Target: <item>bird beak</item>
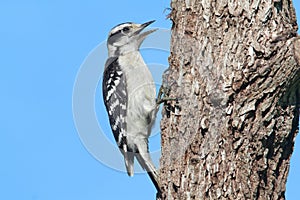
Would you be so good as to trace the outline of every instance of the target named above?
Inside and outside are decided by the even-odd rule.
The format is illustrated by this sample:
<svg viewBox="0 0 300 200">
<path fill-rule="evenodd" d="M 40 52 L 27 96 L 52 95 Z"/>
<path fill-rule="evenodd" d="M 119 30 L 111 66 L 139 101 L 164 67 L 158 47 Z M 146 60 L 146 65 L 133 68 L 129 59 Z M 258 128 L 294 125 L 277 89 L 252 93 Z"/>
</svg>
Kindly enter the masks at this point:
<svg viewBox="0 0 300 200">
<path fill-rule="evenodd" d="M 146 27 L 155 22 L 155 20 L 153 20 L 142 24 L 141 26 L 145 28 Z"/>
<path fill-rule="evenodd" d="M 153 29 L 143 32 L 142 32 L 146 27 L 155 22 L 155 20 L 153 20 L 148 22 L 147 22 L 139 25 L 137 28 L 137 30 L 134 35 L 138 35 L 138 38 L 141 43 L 149 34 L 150 34 L 156 31 L 157 30 L 159 29 Z"/>
</svg>

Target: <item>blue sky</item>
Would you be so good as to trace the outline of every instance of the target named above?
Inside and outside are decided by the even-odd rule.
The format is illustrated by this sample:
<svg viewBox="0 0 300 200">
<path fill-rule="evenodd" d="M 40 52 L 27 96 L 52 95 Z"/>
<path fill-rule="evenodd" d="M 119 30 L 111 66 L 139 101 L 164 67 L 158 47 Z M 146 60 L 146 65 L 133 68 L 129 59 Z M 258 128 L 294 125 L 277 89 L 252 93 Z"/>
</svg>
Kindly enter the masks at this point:
<svg viewBox="0 0 300 200">
<path fill-rule="evenodd" d="M 142 1 L 135 0 L 125 1 L 67 1 L 49 0 L 39 1 L 35 0 L 21 1 L 0 1 L 0 51 L 1 59 L 0 88 L 1 93 L 0 106 L 2 115 L 0 115 L 0 156 L 2 160 L 0 168 L 0 199 L 13 200 L 64 200 L 128 199 L 154 199 L 155 191 L 148 178 L 145 174 L 137 174 L 131 179 L 125 174 L 109 167 L 95 159 L 95 154 L 89 152 L 80 138 L 74 122 L 72 108 L 73 88 L 84 64 L 84 60 L 99 50 L 111 27 L 125 21 L 143 22 L 155 19 L 154 27 L 170 28 L 170 22 L 166 20 L 164 11 L 169 5 L 169 1 L 164 0 Z M 292 158 L 291 166 L 286 195 L 288 200 L 298 200 L 298 195 L 300 175 L 300 140 L 298 136 L 296 143 L 296 148 Z M 167 53 L 163 51 L 158 60 L 152 60 L 148 57 L 149 53 L 146 49 L 143 53 L 149 62 L 167 64 Z M 101 111 L 102 106 L 96 105 L 96 114 L 105 133 L 108 124 L 103 123 Z M 295 7 L 300 13 L 300 4 L 297 0 Z M 97 97 L 101 94 L 97 87 Z M 111 141 L 110 132 L 106 135 Z M 120 158 L 111 157 L 112 161 Z M 96 98 L 96 103 L 102 101 Z"/>
</svg>

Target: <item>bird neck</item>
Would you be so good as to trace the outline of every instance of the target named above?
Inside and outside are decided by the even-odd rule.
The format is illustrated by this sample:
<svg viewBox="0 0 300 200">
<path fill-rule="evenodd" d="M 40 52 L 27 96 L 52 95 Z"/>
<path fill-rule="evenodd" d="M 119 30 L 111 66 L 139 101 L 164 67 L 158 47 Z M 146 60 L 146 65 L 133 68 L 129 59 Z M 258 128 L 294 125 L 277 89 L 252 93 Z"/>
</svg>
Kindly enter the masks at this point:
<svg viewBox="0 0 300 200">
<path fill-rule="evenodd" d="M 116 57 L 127 54 L 132 52 L 139 51 L 139 46 L 135 45 L 128 45 L 118 46 L 108 45 L 108 53 L 109 57 Z"/>
</svg>

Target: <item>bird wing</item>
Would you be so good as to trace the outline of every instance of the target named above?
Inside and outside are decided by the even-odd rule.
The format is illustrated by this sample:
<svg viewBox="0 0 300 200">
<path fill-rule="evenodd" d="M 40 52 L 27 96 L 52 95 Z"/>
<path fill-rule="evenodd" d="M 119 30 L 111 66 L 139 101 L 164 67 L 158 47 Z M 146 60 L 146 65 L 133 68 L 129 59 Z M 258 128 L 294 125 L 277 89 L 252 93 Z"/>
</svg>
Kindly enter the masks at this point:
<svg viewBox="0 0 300 200">
<path fill-rule="evenodd" d="M 126 119 L 127 99 L 126 82 L 125 75 L 122 70 L 118 63 L 118 57 L 112 57 L 107 60 L 104 72 L 103 79 L 103 83 L 102 85 L 103 89 L 103 93 L 104 103 L 106 107 L 109 117 L 111 128 L 115 139 L 119 147 L 126 152 L 127 145 L 126 134 L 126 124 L 125 117 Z"/>
</svg>

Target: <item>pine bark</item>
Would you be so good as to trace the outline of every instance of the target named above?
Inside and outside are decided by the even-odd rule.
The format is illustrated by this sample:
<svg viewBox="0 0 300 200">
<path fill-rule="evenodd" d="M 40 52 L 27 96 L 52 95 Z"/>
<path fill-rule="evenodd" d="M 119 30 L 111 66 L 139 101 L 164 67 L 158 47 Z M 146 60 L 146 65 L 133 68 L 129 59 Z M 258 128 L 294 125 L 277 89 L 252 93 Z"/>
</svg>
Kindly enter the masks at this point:
<svg viewBox="0 0 300 200">
<path fill-rule="evenodd" d="M 169 89 L 169 96 L 179 98 L 179 102 L 170 101 L 163 112 L 163 118 L 161 122 L 162 144 L 162 157 L 160 161 L 160 180 L 162 187 L 162 199 L 285 199 L 285 188 L 294 141 L 298 131 L 300 82 L 300 40 L 297 34 L 297 25 L 295 11 L 291 0 L 172 0 L 170 18 L 173 23 L 172 29 L 171 52 L 169 59 L 170 66 L 168 72 L 164 76 L 164 83 Z"/>
</svg>

